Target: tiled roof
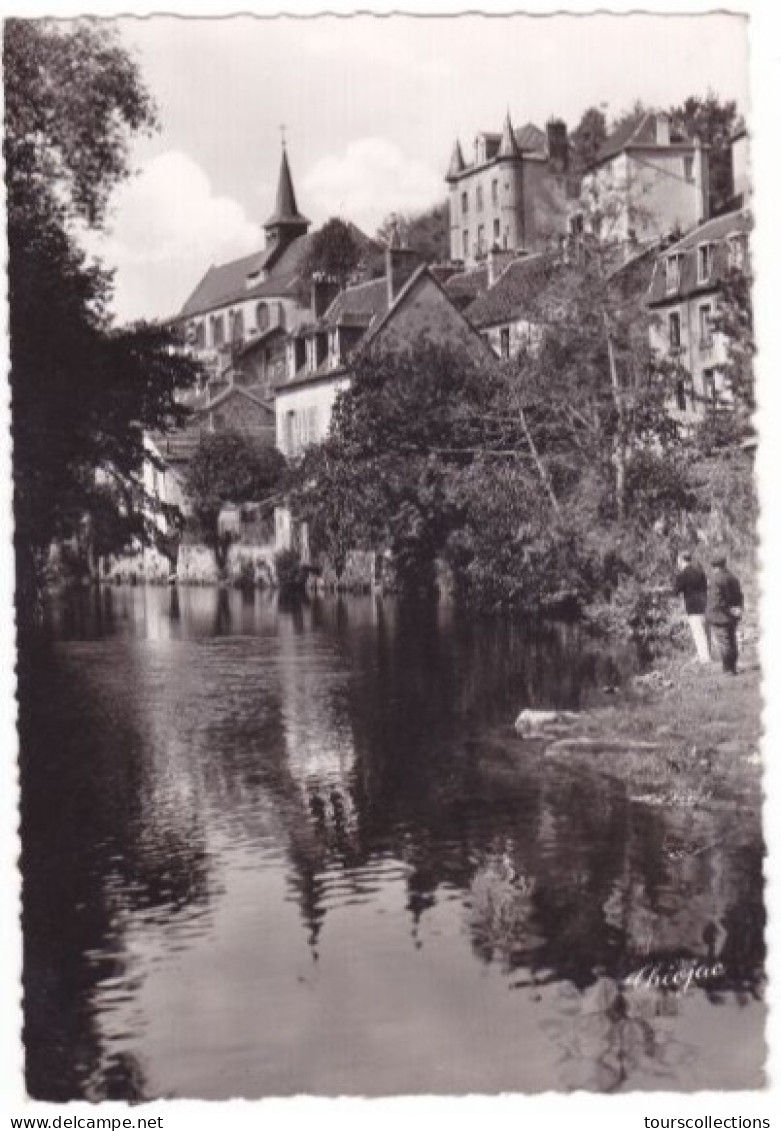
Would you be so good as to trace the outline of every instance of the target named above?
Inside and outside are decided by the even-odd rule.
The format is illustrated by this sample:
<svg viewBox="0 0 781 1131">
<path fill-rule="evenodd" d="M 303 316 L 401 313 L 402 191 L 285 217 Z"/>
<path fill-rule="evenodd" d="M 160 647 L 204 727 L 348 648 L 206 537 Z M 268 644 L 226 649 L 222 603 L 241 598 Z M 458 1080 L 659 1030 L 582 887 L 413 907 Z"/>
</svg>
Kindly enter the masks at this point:
<svg viewBox="0 0 781 1131">
<path fill-rule="evenodd" d="M 550 268 L 549 258 L 540 254 L 512 260 L 502 272 L 492 287 L 481 293 L 465 311 L 465 316 L 477 329 L 505 322 L 511 322 L 528 315 L 534 300 L 539 298 L 541 288 L 547 280 Z"/>
<path fill-rule="evenodd" d="M 619 125 L 607 138 L 598 151 L 594 163 L 598 164 L 615 156 L 632 146 L 657 146 L 656 120 L 657 116 L 654 112 L 644 112 L 631 117 Z M 682 140 L 671 140 L 671 145 L 691 148 L 692 142 L 687 139 Z"/>
<path fill-rule="evenodd" d="M 488 270 L 487 266 L 477 268 L 453 274 L 443 283 L 443 288 L 450 299 L 459 309 L 463 309 L 488 287 Z"/>
<path fill-rule="evenodd" d="M 346 322 L 368 326 L 374 319 L 383 315 L 388 310 L 388 287 L 385 277 L 348 287 L 337 295 L 324 314 L 322 321 L 326 326 L 333 326 Z"/>
<path fill-rule="evenodd" d="M 547 152 L 547 134 L 532 122 L 527 122 L 524 126 L 512 129 L 517 147 L 524 151 L 542 154 Z M 498 149 L 502 136 L 502 132 L 480 131 L 480 135 Z"/>
<path fill-rule="evenodd" d="M 727 240 L 731 235 L 747 236 L 751 229 L 751 220 L 748 211 L 735 211 L 707 221 L 689 233 L 677 243 L 669 247 L 659 256 L 649 290 L 648 300 L 651 305 L 675 302 L 700 292 L 708 293 L 716 289 L 728 268 L 728 255 Z M 700 244 L 714 244 L 713 267 L 708 279 L 702 282 L 698 281 L 697 250 Z M 666 262 L 672 255 L 681 255 L 680 282 L 677 290 L 668 292 L 666 285 Z"/>
<path fill-rule="evenodd" d="M 211 266 L 182 308 L 180 317 L 188 317 L 226 306 L 230 303 L 258 298 L 290 295 L 294 290 L 302 266 L 311 245 L 312 235 L 302 235 L 293 240 L 269 269 L 269 277 L 265 280 L 261 279 L 251 287 L 247 287 L 247 276 L 262 271 L 270 250 L 265 249 L 217 267 Z"/>
</svg>

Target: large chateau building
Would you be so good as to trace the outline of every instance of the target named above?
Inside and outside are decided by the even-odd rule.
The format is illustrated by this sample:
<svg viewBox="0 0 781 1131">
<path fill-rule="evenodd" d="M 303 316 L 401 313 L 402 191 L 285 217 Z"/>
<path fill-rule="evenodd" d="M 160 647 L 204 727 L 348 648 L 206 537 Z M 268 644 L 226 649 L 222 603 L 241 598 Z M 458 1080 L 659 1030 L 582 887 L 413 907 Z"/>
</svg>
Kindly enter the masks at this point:
<svg viewBox="0 0 781 1131">
<path fill-rule="evenodd" d="M 508 113 L 501 133 L 480 132 L 475 139 L 473 161 L 466 162 L 460 143 L 455 143 L 446 177 L 449 193 L 451 259 L 471 267 L 481 262 L 493 247 L 514 251 L 536 251 L 549 246 L 567 231 L 568 198 L 572 189 L 569 175 L 569 145 L 565 123 L 558 121 L 549 122 L 544 132 L 530 122 L 516 131 Z"/>
</svg>

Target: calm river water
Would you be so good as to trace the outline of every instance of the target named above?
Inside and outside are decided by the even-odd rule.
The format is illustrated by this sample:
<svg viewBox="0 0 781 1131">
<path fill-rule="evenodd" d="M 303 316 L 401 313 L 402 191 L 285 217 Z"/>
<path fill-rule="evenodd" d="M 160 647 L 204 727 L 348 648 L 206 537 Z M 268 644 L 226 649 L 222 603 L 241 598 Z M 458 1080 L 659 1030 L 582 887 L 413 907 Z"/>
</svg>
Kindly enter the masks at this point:
<svg viewBox="0 0 781 1131">
<path fill-rule="evenodd" d="M 27 1081 L 38 1098 L 256 1097 L 304 1092 L 327 1094 L 733 1088 L 761 1085 L 763 1058 L 761 849 L 755 818 L 725 806 L 669 812 L 634 801 L 619 783 L 551 763 L 512 735 L 511 722 L 522 706 L 583 708 L 626 668 L 570 628 L 465 623 L 444 606 L 407 611 L 373 598 L 321 601 L 287 610 L 263 594 L 117 589 L 51 609 L 50 640 L 24 683 L 22 782 Z M 683 993 L 648 985 L 653 969 L 685 969 L 695 958 L 712 972 Z"/>
</svg>

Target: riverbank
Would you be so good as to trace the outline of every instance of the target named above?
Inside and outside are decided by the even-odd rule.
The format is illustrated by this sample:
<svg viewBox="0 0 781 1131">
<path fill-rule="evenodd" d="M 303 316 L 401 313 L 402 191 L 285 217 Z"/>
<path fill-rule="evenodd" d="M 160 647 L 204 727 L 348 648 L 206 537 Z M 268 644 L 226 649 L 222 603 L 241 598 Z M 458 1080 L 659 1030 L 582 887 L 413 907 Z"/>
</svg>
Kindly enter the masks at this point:
<svg viewBox="0 0 781 1131">
<path fill-rule="evenodd" d="M 533 744 L 545 759 L 561 761 L 619 779 L 627 785 L 632 799 L 654 805 L 686 807 L 714 804 L 737 804 L 758 810 L 762 797 L 760 746 L 762 723 L 761 673 L 755 632 L 746 631 L 737 677 L 724 674 L 718 661 L 703 666 L 681 652 L 661 659 L 653 669 L 631 680 L 625 689 L 604 689 L 596 693 L 592 708 L 545 735 L 520 742 L 525 746 Z"/>
</svg>

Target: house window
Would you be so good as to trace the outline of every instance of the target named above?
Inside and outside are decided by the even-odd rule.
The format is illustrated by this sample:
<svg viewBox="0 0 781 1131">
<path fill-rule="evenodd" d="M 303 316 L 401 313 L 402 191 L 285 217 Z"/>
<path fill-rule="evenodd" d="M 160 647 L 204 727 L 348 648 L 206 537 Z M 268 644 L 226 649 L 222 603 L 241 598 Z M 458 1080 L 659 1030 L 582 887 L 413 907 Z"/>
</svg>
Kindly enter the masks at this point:
<svg viewBox="0 0 781 1131">
<path fill-rule="evenodd" d="M 211 320 L 212 330 L 212 343 L 215 348 L 224 344 L 224 339 L 225 333 L 223 316 L 213 316 Z"/>
<path fill-rule="evenodd" d="M 509 358 L 510 354 L 510 331 L 509 327 L 503 327 L 500 332 L 500 354 L 502 358 Z"/>
<path fill-rule="evenodd" d="M 477 245 L 477 251 L 478 255 L 483 255 L 485 248 L 485 228 L 482 224 L 478 226 Z"/>
<path fill-rule="evenodd" d="M 688 182 L 693 182 L 694 178 L 694 159 L 692 155 L 685 155 L 683 158 L 683 165 L 684 179 Z"/>
<path fill-rule="evenodd" d="M 670 348 L 674 350 L 680 349 L 681 345 L 681 321 L 679 312 L 673 312 L 669 314 L 668 323 L 668 335 Z"/>
<path fill-rule="evenodd" d="M 702 371 L 703 396 L 706 401 L 713 404 L 716 403 L 716 393 L 715 370 L 710 368 Z"/>
<path fill-rule="evenodd" d="M 707 351 L 711 349 L 713 345 L 713 331 L 711 317 L 711 304 L 705 304 L 699 307 L 699 327 L 700 347 L 701 351 Z"/>
<path fill-rule="evenodd" d="M 468 230 L 464 229 L 462 233 L 462 253 L 464 259 L 468 258 L 469 248 L 469 235 Z"/>
<path fill-rule="evenodd" d="M 679 289 L 680 283 L 681 255 L 671 255 L 665 260 L 666 284 L 666 289 L 668 293 L 673 292 Z"/>
<path fill-rule="evenodd" d="M 232 340 L 235 342 L 242 342 L 244 335 L 244 320 L 242 310 L 233 312 L 232 321 Z"/>
<path fill-rule="evenodd" d="M 281 302 L 277 304 L 277 324 L 279 328 L 284 329 L 286 328 L 286 311 L 284 306 Z"/>
<path fill-rule="evenodd" d="M 468 193 L 463 191 L 461 198 L 462 214 L 468 214 Z"/>
<path fill-rule="evenodd" d="M 483 211 L 483 190 L 482 185 L 478 184 L 476 190 L 476 207 L 478 211 Z"/>
<path fill-rule="evenodd" d="M 491 196 L 493 205 L 498 205 L 498 179 L 493 179 L 491 183 Z"/>
<path fill-rule="evenodd" d="M 256 309 L 256 325 L 259 332 L 263 332 L 268 329 L 270 320 L 268 304 L 264 303 L 258 303 Z"/>
<path fill-rule="evenodd" d="M 582 213 L 576 213 L 569 217 L 569 231 L 571 235 L 582 235 L 584 228 L 584 218 Z"/>
<path fill-rule="evenodd" d="M 743 269 L 745 262 L 745 246 L 742 236 L 736 235 L 728 238 L 728 266 L 732 269 Z"/>
<path fill-rule="evenodd" d="M 500 219 L 495 219 L 493 223 L 493 235 L 495 243 L 499 241 L 500 237 Z"/>
<path fill-rule="evenodd" d="M 687 408 L 686 383 L 684 379 L 679 379 L 676 384 L 676 401 L 678 409 L 683 412 L 686 412 Z"/>
<path fill-rule="evenodd" d="M 713 265 L 713 244 L 703 244 L 698 247 L 697 264 L 698 262 L 697 278 L 698 283 L 706 283 L 710 278 Z"/>
<path fill-rule="evenodd" d="M 291 410 L 286 413 L 284 421 L 284 440 L 286 453 L 290 455 L 294 454 L 296 446 L 296 438 L 295 434 L 296 424 L 296 416 L 295 411 Z"/>
</svg>

